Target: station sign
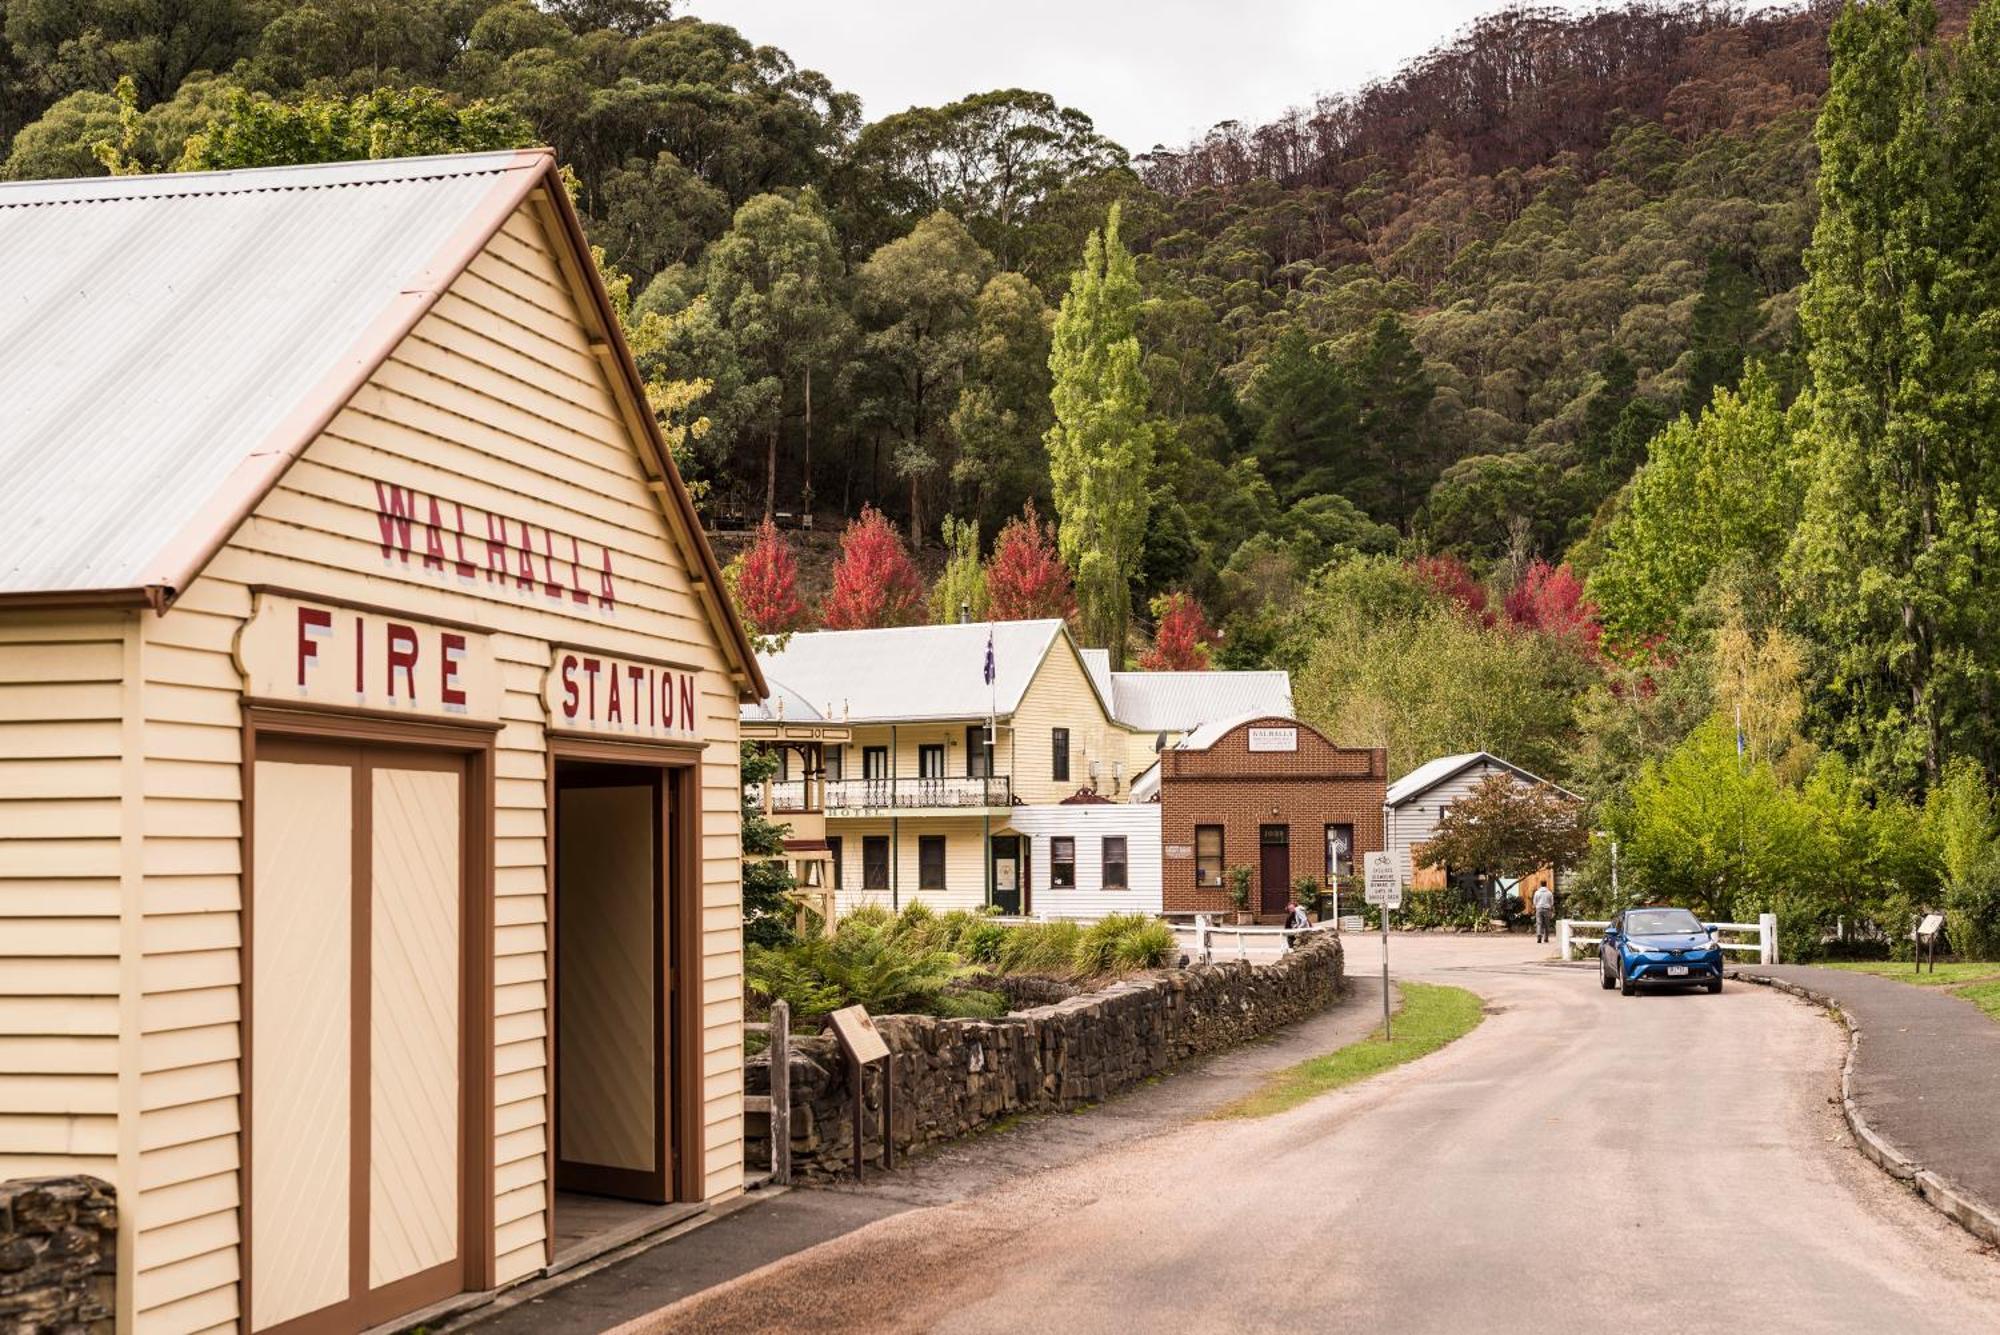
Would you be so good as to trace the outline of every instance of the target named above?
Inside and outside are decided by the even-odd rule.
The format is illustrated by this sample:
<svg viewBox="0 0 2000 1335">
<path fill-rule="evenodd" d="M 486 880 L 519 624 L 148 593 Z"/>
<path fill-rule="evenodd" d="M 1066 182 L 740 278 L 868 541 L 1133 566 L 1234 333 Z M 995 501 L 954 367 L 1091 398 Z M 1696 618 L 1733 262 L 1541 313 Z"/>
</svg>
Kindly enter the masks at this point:
<svg viewBox="0 0 2000 1335">
<path fill-rule="evenodd" d="M 543 703 L 552 727 L 620 737 L 670 741 L 702 740 L 700 675 L 692 668 L 566 645 L 557 645 L 544 681 Z"/>
<path fill-rule="evenodd" d="M 435 622 L 389 610 L 260 589 L 251 617 L 237 636 L 235 655 L 246 695 L 255 699 L 341 709 L 357 709 L 494 722 L 500 719 L 502 692 L 500 674 L 489 636 L 469 627 Z"/>
</svg>

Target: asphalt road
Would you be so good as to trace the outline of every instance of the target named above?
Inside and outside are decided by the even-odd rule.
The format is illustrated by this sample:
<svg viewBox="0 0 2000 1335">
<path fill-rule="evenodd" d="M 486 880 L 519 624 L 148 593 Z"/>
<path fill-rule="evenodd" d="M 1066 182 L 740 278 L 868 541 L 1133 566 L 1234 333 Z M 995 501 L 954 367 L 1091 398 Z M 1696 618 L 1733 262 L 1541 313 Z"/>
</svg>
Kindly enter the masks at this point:
<svg viewBox="0 0 2000 1335">
<path fill-rule="evenodd" d="M 1733 984 L 1718 998 L 1698 993 L 1622 997 L 1599 989 L 1594 972 L 1539 965 L 1532 940 L 1399 938 L 1391 948 L 1395 974 L 1468 986 L 1488 999 L 1490 1016 L 1475 1033 L 1432 1057 L 1262 1121 L 1194 1123 L 1014 1180 L 963 1202 L 896 1215 L 629 1324 L 624 1335 L 669 1331 L 1128 1331 L 1138 1329 L 1570 1332 L 1722 1325 L 1782 1332 L 2000 1332 L 2000 1261 L 1858 1157 L 1832 1103 L 1844 1039 L 1823 1013 L 1770 990 Z M 1355 941 L 1349 969 L 1380 967 L 1373 945 Z"/>
</svg>

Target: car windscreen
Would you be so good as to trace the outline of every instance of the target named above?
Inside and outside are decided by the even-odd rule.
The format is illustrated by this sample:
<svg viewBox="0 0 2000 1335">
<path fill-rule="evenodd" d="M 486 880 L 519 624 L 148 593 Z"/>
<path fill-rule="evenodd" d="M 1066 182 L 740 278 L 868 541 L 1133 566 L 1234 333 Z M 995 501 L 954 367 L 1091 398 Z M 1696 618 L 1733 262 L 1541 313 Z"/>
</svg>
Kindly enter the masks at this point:
<svg viewBox="0 0 2000 1335">
<path fill-rule="evenodd" d="M 1700 933 L 1706 930 L 1690 911 L 1679 909 L 1629 911 L 1625 918 L 1625 933 L 1630 936 L 1677 935 Z"/>
</svg>

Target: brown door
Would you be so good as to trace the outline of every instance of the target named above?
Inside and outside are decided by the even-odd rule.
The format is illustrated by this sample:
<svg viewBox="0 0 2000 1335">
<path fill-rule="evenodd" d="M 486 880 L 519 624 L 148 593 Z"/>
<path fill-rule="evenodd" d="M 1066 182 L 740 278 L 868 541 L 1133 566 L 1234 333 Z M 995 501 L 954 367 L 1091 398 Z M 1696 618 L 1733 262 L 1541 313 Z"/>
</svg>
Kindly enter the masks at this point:
<svg viewBox="0 0 2000 1335">
<path fill-rule="evenodd" d="M 469 994 L 465 825 L 466 761 L 456 755 L 272 739 L 259 742 L 253 773 L 253 871 L 251 901 L 249 1155 L 250 1331 L 361 1330 L 464 1289 L 468 1195 L 477 1179 L 470 1139 L 476 1018 L 490 1002 Z"/>
<path fill-rule="evenodd" d="M 558 1189 L 654 1202 L 671 1200 L 671 1112 L 668 1099 L 670 1063 L 666 967 L 670 955 L 666 887 L 670 793 L 658 767 L 560 761 L 556 773 L 556 1173 Z"/>
<path fill-rule="evenodd" d="M 1285 825 L 1265 825 L 1260 827 L 1260 886 L 1259 911 L 1265 914 L 1282 914 L 1286 909 L 1290 892 L 1290 866 L 1289 827 Z"/>
</svg>

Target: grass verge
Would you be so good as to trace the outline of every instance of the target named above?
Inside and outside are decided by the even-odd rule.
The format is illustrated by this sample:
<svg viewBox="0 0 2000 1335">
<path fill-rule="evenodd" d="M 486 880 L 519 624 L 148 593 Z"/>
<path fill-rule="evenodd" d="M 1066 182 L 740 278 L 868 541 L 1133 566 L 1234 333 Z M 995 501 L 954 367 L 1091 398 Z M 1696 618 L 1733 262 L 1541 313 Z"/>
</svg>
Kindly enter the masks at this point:
<svg viewBox="0 0 2000 1335">
<path fill-rule="evenodd" d="M 1934 973 L 1927 968 L 1921 973 L 1914 971 L 1909 963 L 1883 962 L 1845 962 L 1826 966 L 1850 971 L 1871 973 L 1908 984 L 1939 987 L 1970 1002 L 1995 1021 L 2000 1023 L 2000 962 L 1953 961 L 1939 964 Z"/>
<path fill-rule="evenodd" d="M 1482 1000 L 1469 990 L 1448 986 L 1407 982 L 1399 984 L 1403 1005 L 1394 1018 L 1391 1038 L 1384 1042 L 1379 1026 L 1368 1038 L 1271 1074 L 1260 1089 L 1215 1111 L 1211 1118 L 1248 1118 L 1268 1116 L 1288 1110 L 1305 1101 L 1431 1053 L 1471 1031 L 1483 1020 Z"/>
</svg>

